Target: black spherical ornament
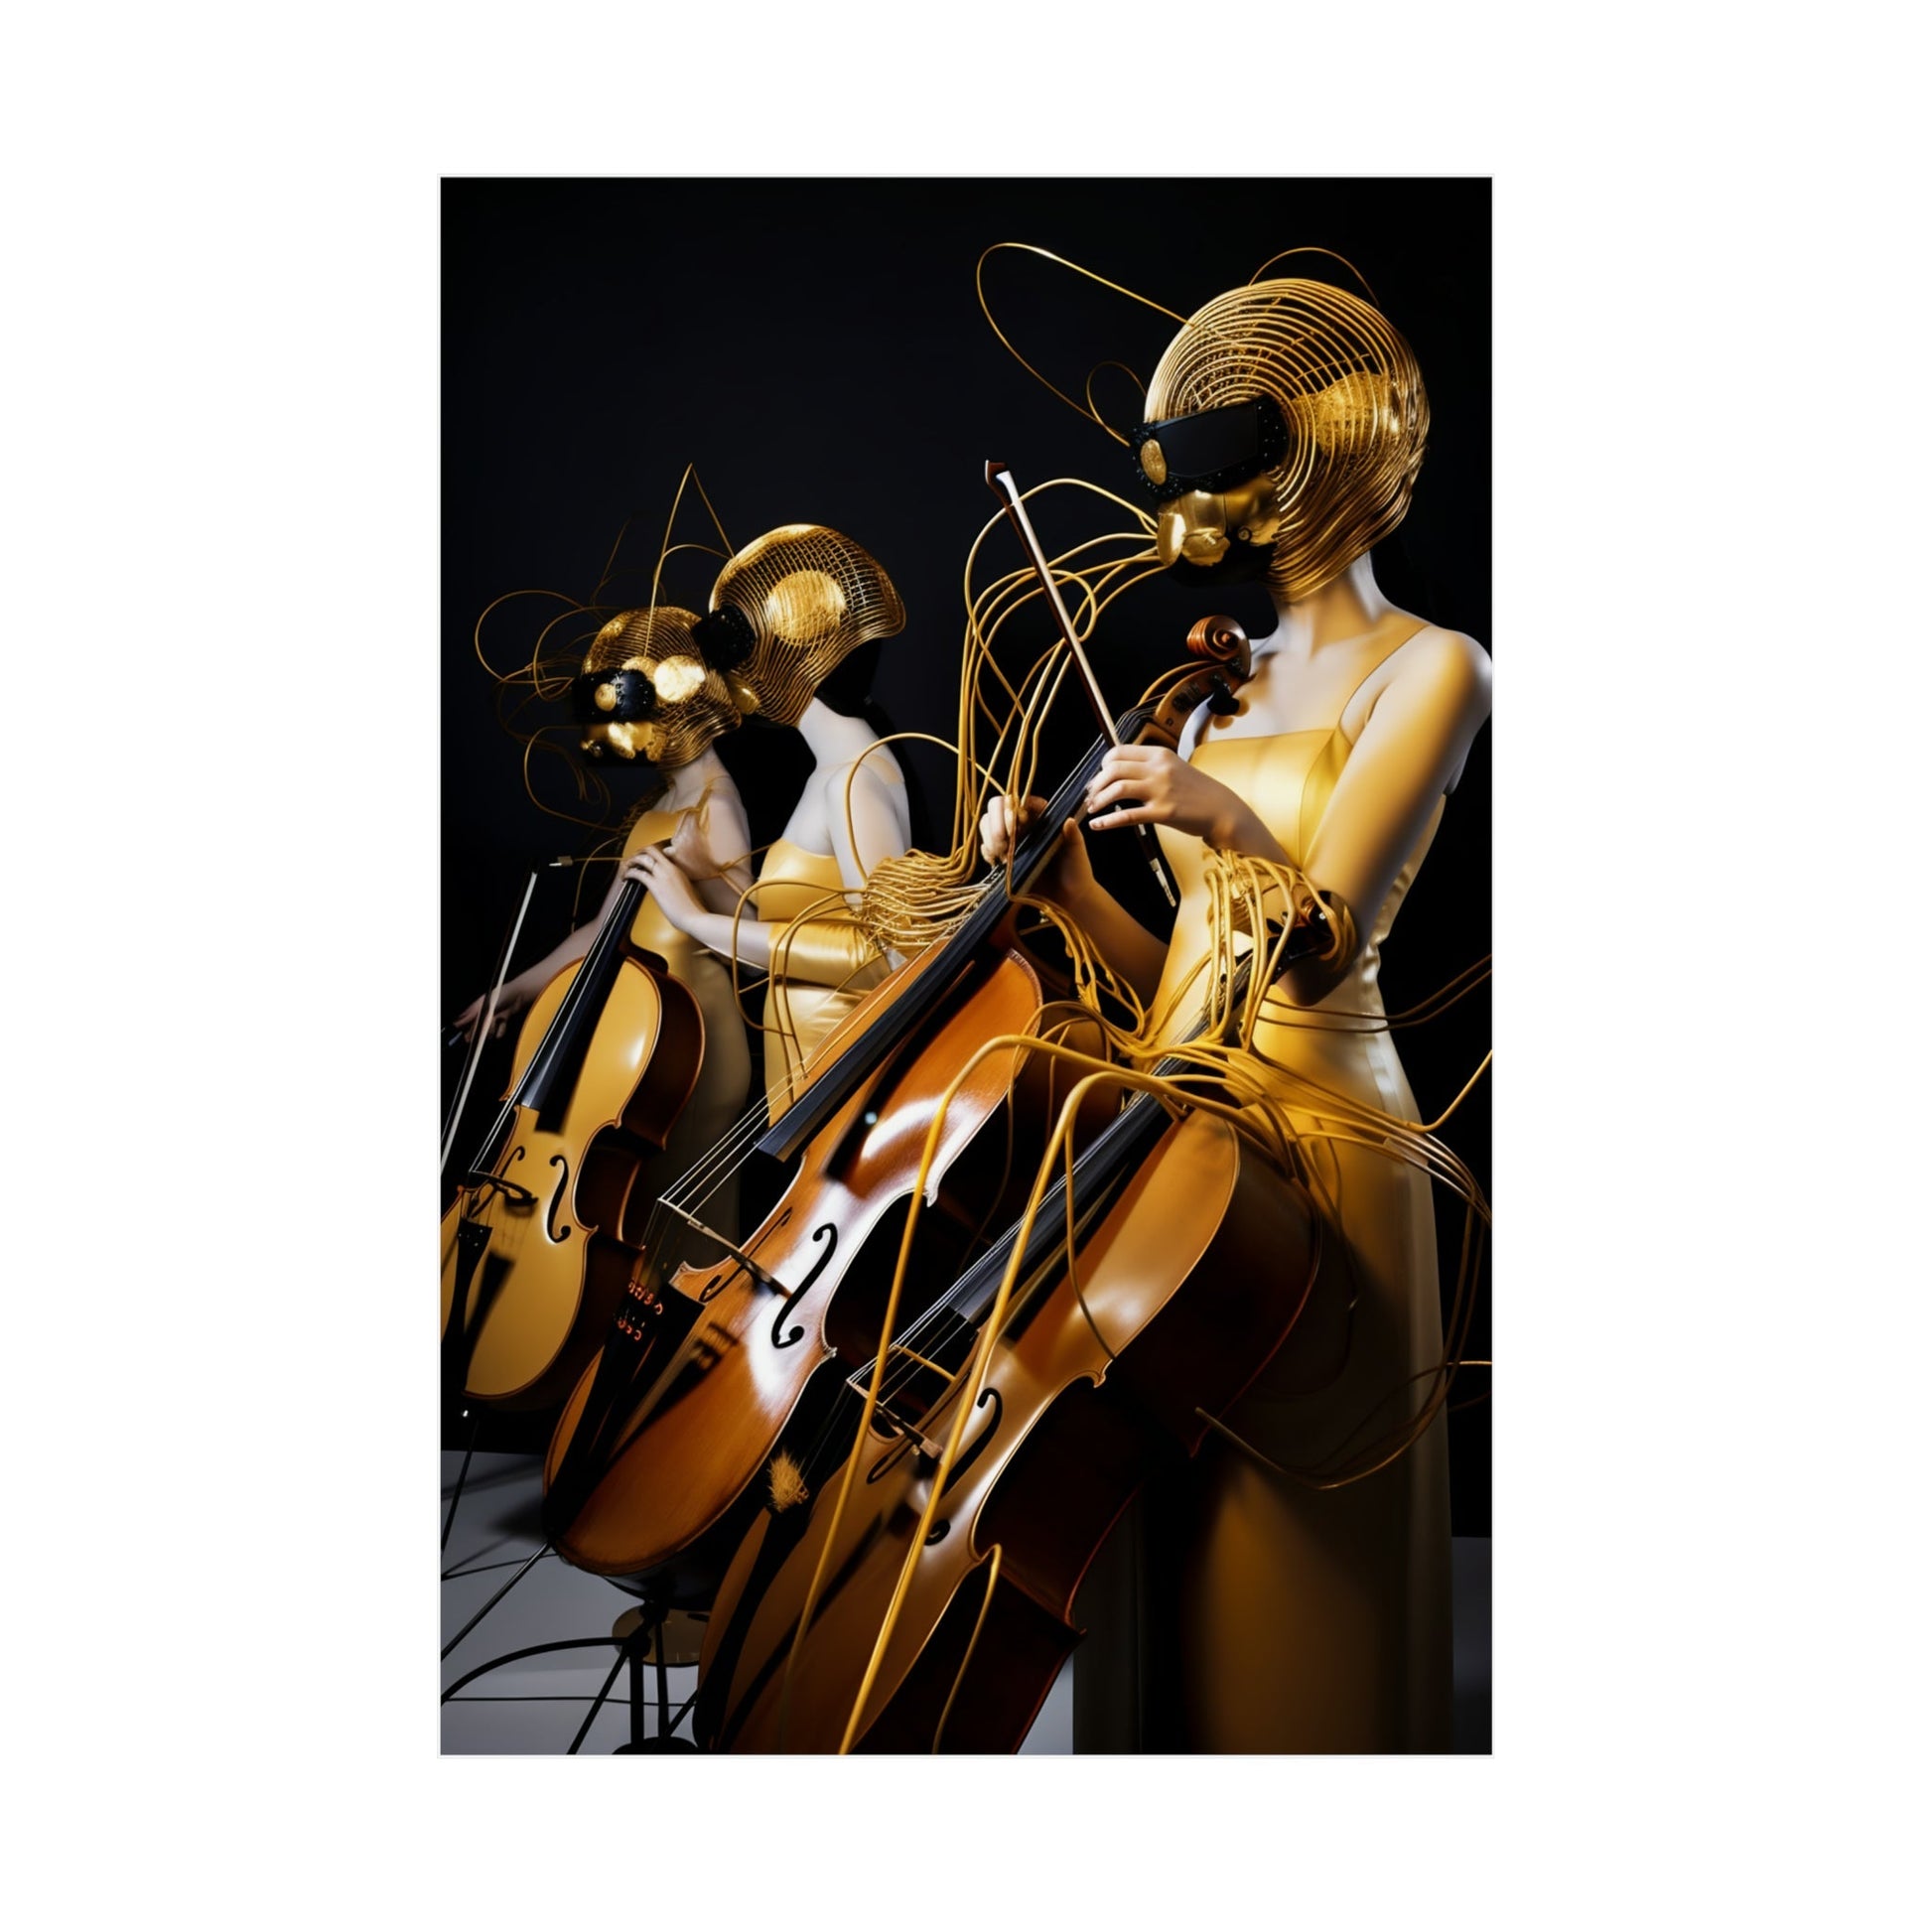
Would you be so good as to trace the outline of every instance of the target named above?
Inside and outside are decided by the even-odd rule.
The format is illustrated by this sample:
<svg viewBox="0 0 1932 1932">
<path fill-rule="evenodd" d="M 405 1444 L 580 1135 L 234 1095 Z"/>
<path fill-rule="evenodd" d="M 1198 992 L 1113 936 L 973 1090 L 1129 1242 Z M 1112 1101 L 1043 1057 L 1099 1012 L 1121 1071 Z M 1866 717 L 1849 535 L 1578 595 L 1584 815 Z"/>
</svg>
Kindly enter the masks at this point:
<svg viewBox="0 0 1932 1932">
<path fill-rule="evenodd" d="M 580 720 L 595 723 L 631 723 L 654 717 L 659 700 L 648 676 L 635 668 L 588 672 L 573 680 L 574 709 Z"/>
<path fill-rule="evenodd" d="M 721 674 L 734 670 L 750 656 L 757 641 L 756 632 L 749 619 L 735 606 L 726 604 L 703 618 L 694 625 L 692 635 L 706 662 Z"/>
</svg>

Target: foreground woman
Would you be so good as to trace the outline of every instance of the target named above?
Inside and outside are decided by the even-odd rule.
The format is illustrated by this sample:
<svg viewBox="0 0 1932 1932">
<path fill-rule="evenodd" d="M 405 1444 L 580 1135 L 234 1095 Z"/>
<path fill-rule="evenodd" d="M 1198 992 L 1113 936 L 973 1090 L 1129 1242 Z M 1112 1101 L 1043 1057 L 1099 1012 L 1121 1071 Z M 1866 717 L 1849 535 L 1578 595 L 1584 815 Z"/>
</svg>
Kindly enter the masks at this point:
<svg viewBox="0 0 1932 1932">
<path fill-rule="evenodd" d="M 1127 747 L 1108 754 L 1088 802 L 1096 833 L 1153 822 L 1182 891 L 1178 916 L 1164 944 L 1095 884 L 1076 823 L 1069 822 L 1050 893 L 1148 1004 L 1150 1034 L 1173 1039 L 1194 1019 L 1211 955 L 1210 907 L 1227 860 L 1293 868 L 1321 898 L 1342 936 L 1338 951 L 1292 967 L 1270 990 L 1248 1062 L 1298 1146 L 1332 1225 L 1309 1317 L 1231 1415 L 1194 1463 L 1128 1515 L 1083 1587 L 1078 1612 L 1093 1628 L 1075 1669 L 1078 1749 L 1375 1751 L 1448 1749 L 1450 1741 L 1449 1528 L 1445 1417 L 1427 1410 L 1445 1354 L 1430 1180 L 1401 1156 L 1401 1128 L 1419 1113 L 1382 1016 L 1379 955 L 1488 708 L 1488 659 L 1476 643 L 1393 607 L 1379 592 L 1367 553 L 1405 514 L 1427 438 L 1427 398 L 1409 347 L 1370 304 L 1319 283 L 1281 278 L 1229 292 L 1191 317 L 1158 364 L 1134 448 L 1163 562 L 1199 586 L 1265 577 L 1280 620 L 1232 716 L 1196 715 L 1176 752 Z M 1012 808 L 997 798 L 981 823 L 984 856 L 1004 858 L 1013 838 Z M 1307 916 L 1276 893 L 1279 918 Z"/>
</svg>

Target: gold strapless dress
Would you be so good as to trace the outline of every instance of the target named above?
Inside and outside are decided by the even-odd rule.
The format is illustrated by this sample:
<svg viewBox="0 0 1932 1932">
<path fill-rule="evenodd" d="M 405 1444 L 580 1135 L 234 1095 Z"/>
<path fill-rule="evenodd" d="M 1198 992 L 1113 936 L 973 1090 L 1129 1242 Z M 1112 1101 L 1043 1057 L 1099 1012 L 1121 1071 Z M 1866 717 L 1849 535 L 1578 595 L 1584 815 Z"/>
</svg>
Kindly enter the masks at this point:
<svg viewBox="0 0 1932 1932">
<path fill-rule="evenodd" d="M 774 1121 L 804 1087 L 804 1067 L 818 1046 L 874 985 L 886 976 L 890 966 L 854 920 L 840 911 L 843 881 L 836 856 L 813 853 L 781 837 L 768 848 L 753 897 L 757 918 L 786 927 L 773 941 L 771 973 L 766 995 L 763 1024 L 767 1105 Z"/>
<path fill-rule="evenodd" d="M 1075 1737 L 1078 1750 L 1381 1752 L 1449 1749 L 1452 1717 L 1447 1423 L 1440 1414 L 1419 1443 L 1387 1468 L 1338 1490 L 1314 1491 L 1280 1478 L 1226 1440 L 1210 1435 L 1195 1462 L 1129 1513 L 1088 1576 L 1075 1614 L 1091 1630 L 1075 1665 Z M 1282 1388 L 1286 1348 L 1225 1420 L 1236 1433 L 1283 1466 L 1313 1464 L 1375 1410 L 1355 1449 L 1413 1416 L 1443 1345 L 1433 1203 L 1428 1178 L 1376 1148 L 1310 1139 L 1305 1146 L 1338 1215 L 1347 1255 L 1330 1235 L 1316 1292 L 1357 1293 L 1346 1366 L 1313 1395 Z M 1314 1008 L 1297 1009 L 1278 993 L 1256 1035 L 1258 1049 L 1291 1073 L 1268 1078 L 1298 1132 L 1318 1134 L 1325 1121 L 1304 1081 L 1413 1122 L 1420 1116 L 1389 1033 L 1318 1018 L 1324 1012 L 1381 1015 L 1379 952 L 1441 821 L 1441 802 L 1374 918 L 1349 976 Z M 1331 730 L 1206 740 L 1190 760 L 1248 801 L 1299 868 L 1352 747 L 1338 724 Z M 1203 845 L 1161 831 L 1182 897 L 1154 1013 L 1170 1035 L 1185 1031 L 1200 1004 L 1194 987 L 1208 948 Z"/>
<path fill-rule="evenodd" d="M 655 956 L 696 997 L 705 1029 L 704 1053 L 697 1082 L 660 1155 L 647 1164 L 638 1183 L 654 1197 L 667 1191 L 742 1116 L 750 1094 L 752 1069 L 748 1037 L 727 962 L 670 924 L 647 895 L 633 919 L 629 936 L 633 945 Z M 642 814 L 629 830 L 622 853 L 625 861 L 648 844 L 668 844 L 687 812 L 653 809 Z M 738 1239 L 738 1183 L 735 1175 L 722 1184 L 700 1211 L 700 1218 L 730 1239 Z M 717 1256 L 699 1237 L 687 1236 L 674 1242 L 674 1258 L 697 1263 Z"/>
</svg>

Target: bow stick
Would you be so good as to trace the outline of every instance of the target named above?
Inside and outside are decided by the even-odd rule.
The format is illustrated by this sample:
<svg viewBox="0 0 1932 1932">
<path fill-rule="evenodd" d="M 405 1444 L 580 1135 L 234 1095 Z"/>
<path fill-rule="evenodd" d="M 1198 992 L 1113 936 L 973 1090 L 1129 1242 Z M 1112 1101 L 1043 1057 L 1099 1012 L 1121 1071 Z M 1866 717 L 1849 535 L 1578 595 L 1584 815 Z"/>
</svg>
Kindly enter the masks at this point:
<svg viewBox="0 0 1932 1932">
<path fill-rule="evenodd" d="M 538 869 L 532 868 L 521 903 L 505 938 L 491 989 L 483 1014 L 476 1027 L 463 1076 L 447 1122 L 440 1167 L 446 1169 L 484 1043 L 488 1036 L 509 964 L 536 882 Z"/>
<path fill-rule="evenodd" d="M 1003 500 L 1004 506 L 1046 596 L 1089 702 L 1108 740 L 1117 747 L 1120 742 L 1104 697 L 1078 639 L 1047 561 L 1026 511 L 1020 490 L 1007 464 L 991 459 L 985 465 L 985 481 Z M 1178 895 L 1152 825 L 1142 820 L 1134 827 L 1155 880 L 1169 907 L 1177 909 Z"/>
</svg>

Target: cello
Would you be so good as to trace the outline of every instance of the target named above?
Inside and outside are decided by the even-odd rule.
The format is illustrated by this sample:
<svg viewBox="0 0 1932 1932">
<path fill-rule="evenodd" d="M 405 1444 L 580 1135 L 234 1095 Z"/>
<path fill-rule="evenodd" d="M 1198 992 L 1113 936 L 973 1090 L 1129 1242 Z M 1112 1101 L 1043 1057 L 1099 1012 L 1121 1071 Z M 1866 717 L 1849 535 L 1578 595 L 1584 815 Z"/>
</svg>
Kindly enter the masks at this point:
<svg viewBox="0 0 1932 1932">
<path fill-rule="evenodd" d="M 844 1388 L 844 1403 L 746 1536 L 725 1579 L 707 1634 L 696 1722 L 700 1739 L 722 1749 L 939 1748 L 976 1657 L 980 1664 L 949 1739 L 954 1749 L 1016 1748 L 1075 1641 L 1070 1609 L 1080 1579 L 1150 1463 L 1172 1444 L 1192 1454 L 1215 1412 L 1235 1400 L 1295 1326 L 1317 1273 L 1321 1225 L 1299 1178 L 1246 1146 L 1232 1107 L 1198 1100 L 1175 1122 L 1151 1097 L 1185 1064 L 1172 1059 L 1149 1076 L 1093 1071 L 1074 1091 L 1117 1079 L 1139 1090 L 1050 1190 L 1043 1162 L 1027 1214 L 942 1300 L 901 1333 L 890 1305 L 882 1353 Z M 1324 908 L 1310 895 L 1291 929 L 1269 933 L 1272 971 L 1333 942 Z M 1196 702 L 1235 708 L 1223 678 L 1172 691 L 1160 735 L 1171 748 Z M 1049 596 L 1052 581 L 1010 473 L 995 463 L 986 468 Z M 1187 640 L 1197 656 L 1247 657 L 1239 625 L 1206 619 Z M 857 1404 L 857 1439 L 836 1488 L 829 1475 Z M 1231 1013 L 1244 994 L 1250 961 L 1208 1009 Z M 1274 1274 L 1290 1256 L 1305 1261 L 1297 1293 L 1279 1293 Z M 1069 649 L 1079 650 L 1055 596 Z"/>
<path fill-rule="evenodd" d="M 1012 863 L 990 875 L 965 924 L 879 984 L 820 1048 L 806 1089 L 758 1144 L 775 1156 L 803 1148 L 799 1170 L 763 1224 L 722 1263 L 663 1276 L 644 1262 L 634 1272 L 601 1353 L 566 1403 L 546 1458 L 545 1531 L 574 1565 L 619 1578 L 650 1577 L 653 1593 L 675 1603 L 704 1602 L 764 1498 L 762 1482 L 788 1444 L 812 1436 L 842 1385 L 838 1362 L 861 1360 L 878 1321 L 877 1279 L 887 1217 L 915 1191 L 926 1125 L 955 1074 L 990 1037 L 1014 1042 L 978 1062 L 947 1110 L 946 1129 L 925 1177 L 957 1235 L 995 1217 L 1005 1203 L 1012 1149 L 993 1174 L 990 1123 L 1006 1108 L 1018 1127 L 1052 1114 L 1052 1066 L 1021 1043 L 1039 1029 L 1040 975 L 1016 942 L 1013 899 L 1044 867 L 1109 742 L 1151 734 L 1173 744 L 1181 720 L 1200 702 L 1232 708 L 1231 682 L 1247 675 L 1247 639 L 1230 620 L 1209 619 L 1188 639 L 1198 663 L 1156 704 L 1135 707 L 1080 761 Z M 921 1278 L 949 1280 L 956 1245 L 921 1250 Z M 1094 1131 L 1108 1108 L 1096 1095 L 1074 1131 Z M 674 1197 L 668 1212 L 689 1219 Z"/>
<path fill-rule="evenodd" d="M 707 1628 L 694 1723 L 701 1744 L 725 1750 L 1014 1750 L 1023 1739 L 1073 1645 L 1072 1600 L 1094 1555 L 1156 1461 L 1197 1450 L 1215 1417 L 1239 1396 L 1295 1329 L 1319 1268 L 1321 1225 L 1304 1186 L 1235 1131 L 1231 1109 L 1203 1101 L 1174 1121 L 1151 1091 L 1179 1064 L 1166 1062 L 1073 1164 L 1073 1182 L 1036 1183 L 1028 1215 L 845 1389 L 843 1410 L 754 1525 L 729 1566 Z M 1313 921 L 1290 935 L 1307 952 L 1329 936 Z"/>
<path fill-rule="evenodd" d="M 625 1217 L 641 1163 L 662 1146 L 698 1079 L 705 1032 L 696 1000 L 682 983 L 630 951 L 625 939 L 645 889 L 626 881 L 616 895 L 585 957 L 561 970 L 534 1002 L 519 1033 L 510 1085 L 475 1159 L 459 1176 L 460 1193 L 442 1223 L 442 1323 L 446 1386 L 481 1401 L 520 1410 L 550 1405 L 573 1385 L 630 1277 L 635 1234 Z"/>
</svg>

